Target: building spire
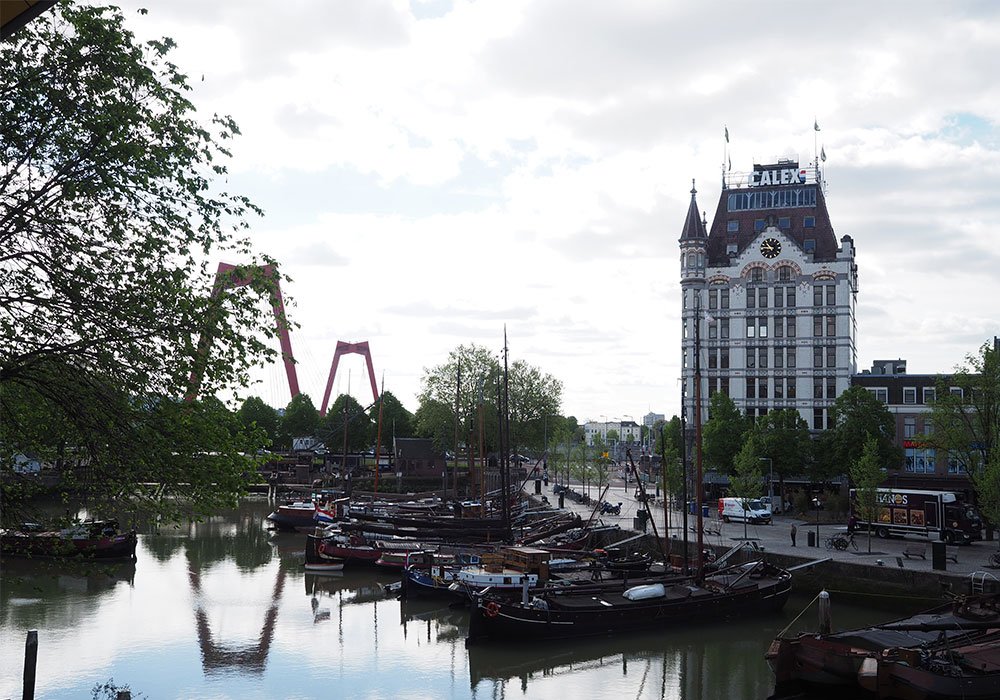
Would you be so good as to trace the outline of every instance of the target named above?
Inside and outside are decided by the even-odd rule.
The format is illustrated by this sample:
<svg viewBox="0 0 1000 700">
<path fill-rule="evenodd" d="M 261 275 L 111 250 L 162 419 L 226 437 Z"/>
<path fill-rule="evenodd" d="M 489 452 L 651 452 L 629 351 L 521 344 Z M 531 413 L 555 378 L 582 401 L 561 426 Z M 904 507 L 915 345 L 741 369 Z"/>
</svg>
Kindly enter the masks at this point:
<svg viewBox="0 0 1000 700">
<path fill-rule="evenodd" d="M 697 190 L 695 186 L 695 180 L 692 178 L 691 200 L 682 231 L 681 240 L 698 239 L 707 238 L 707 228 L 706 224 L 702 219 L 696 199 Z"/>
</svg>

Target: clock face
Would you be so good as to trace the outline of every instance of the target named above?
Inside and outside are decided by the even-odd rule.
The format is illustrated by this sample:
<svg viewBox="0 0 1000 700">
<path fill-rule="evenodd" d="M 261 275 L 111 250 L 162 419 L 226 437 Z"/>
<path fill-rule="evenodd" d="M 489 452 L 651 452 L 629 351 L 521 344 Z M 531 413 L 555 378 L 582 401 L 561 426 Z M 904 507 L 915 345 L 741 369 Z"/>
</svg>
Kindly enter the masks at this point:
<svg viewBox="0 0 1000 700">
<path fill-rule="evenodd" d="M 775 258 L 781 253 L 781 242 L 774 238 L 767 238 L 760 245 L 761 254 L 766 258 L 771 259 Z"/>
</svg>

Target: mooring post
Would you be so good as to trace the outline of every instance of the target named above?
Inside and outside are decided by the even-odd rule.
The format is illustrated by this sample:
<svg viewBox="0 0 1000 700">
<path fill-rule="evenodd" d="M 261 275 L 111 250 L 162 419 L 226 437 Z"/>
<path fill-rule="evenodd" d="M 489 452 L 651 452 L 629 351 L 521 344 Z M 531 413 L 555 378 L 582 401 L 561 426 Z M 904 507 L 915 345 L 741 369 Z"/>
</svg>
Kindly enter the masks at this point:
<svg viewBox="0 0 1000 700">
<path fill-rule="evenodd" d="M 823 589 L 818 596 L 819 624 L 819 633 L 825 635 L 830 634 L 832 630 L 832 619 L 830 599 L 829 593 Z"/>
<path fill-rule="evenodd" d="M 34 700 L 38 639 L 37 630 L 29 630 L 26 637 L 22 700 Z"/>
</svg>

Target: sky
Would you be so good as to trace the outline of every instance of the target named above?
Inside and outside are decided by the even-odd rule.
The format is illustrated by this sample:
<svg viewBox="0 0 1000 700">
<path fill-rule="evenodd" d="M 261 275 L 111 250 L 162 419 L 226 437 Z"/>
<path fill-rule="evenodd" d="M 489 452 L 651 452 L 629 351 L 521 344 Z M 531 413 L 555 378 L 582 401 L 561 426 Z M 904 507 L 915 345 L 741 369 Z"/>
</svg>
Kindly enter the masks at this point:
<svg viewBox="0 0 1000 700">
<path fill-rule="evenodd" d="M 440 365 L 459 344 L 475 343 L 500 352 L 506 325 L 511 360 L 525 360 L 564 382 L 562 413 L 582 420 L 640 420 L 647 412 L 680 413 L 680 335 L 679 237 L 695 179 L 700 209 L 714 214 L 719 194 L 727 128 L 733 172 L 782 157 L 808 161 L 823 147 L 828 206 L 837 237 L 851 235 L 858 250 L 857 369 L 880 359 L 906 358 L 910 374 L 948 372 L 1000 331 L 1000 83 L 993 72 L 1000 53 L 1000 5 L 990 2 L 616 2 L 493 0 L 242 0 L 130 2 L 122 6 L 137 37 L 171 36 L 179 45 L 172 58 L 193 80 L 192 100 L 206 118 L 215 112 L 233 115 L 243 134 L 232 146 L 229 188 L 249 196 L 267 212 L 249 228 L 255 249 L 276 258 L 291 281 L 282 285 L 296 329 L 291 339 L 302 390 L 319 406 L 337 341 L 369 341 L 377 379 L 413 412 L 424 369 Z M 372 397 L 361 357 L 342 359 L 334 389 L 369 405 Z M 282 367 L 260 367 L 254 393 L 276 407 L 290 399 Z"/>
</svg>

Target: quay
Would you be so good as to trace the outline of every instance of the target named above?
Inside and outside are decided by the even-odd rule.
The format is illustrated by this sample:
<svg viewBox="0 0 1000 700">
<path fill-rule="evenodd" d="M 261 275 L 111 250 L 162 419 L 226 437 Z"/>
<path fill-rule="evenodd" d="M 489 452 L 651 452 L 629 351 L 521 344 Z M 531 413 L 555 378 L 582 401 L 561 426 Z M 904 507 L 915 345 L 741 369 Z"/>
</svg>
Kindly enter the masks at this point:
<svg viewBox="0 0 1000 700">
<path fill-rule="evenodd" d="M 867 531 L 856 531 L 854 538 L 858 548 L 842 550 L 826 546 L 826 541 L 836 533 L 846 533 L 846 524 L 839 522 L 818 522 L 808 517 L 781 514 L 772 517 L 772 525 L 746 525 L 746 541 L 779 566 L 793 571 L 794 590 L 814 593 L 824 589 L 854 596 L 880 595 L 912 599 L 943 600 L 950 593 L 967 593 L 974 585 L 988 592 L 1000 592 L 1000 572 L 997 542 L 984 540 L 968 545 L 946 547 L 945 568 L 935 568 L 931 540 L 915 537 L 880 539 L 872 534 L 870 554 Z M 641 529 L 643 506 L 635 496 L 635 482 L 613 481 L 603 499 L 613 505 L 622 502 L 620 515 L 594 515 L 594 522 L 621 526 L 621 532 L 609 535 L 608 545 L 631 538 L 628 548 L 660 552 L 649 522 Z M 704 518 L 703 543 L 719 555 L 744 540 L 744 523 L 721 521 L 715 502 L 707 502 L 709 516 Z M 668 555 L 683 555 L 682 511 L 671 509 L 669 530 L 664 530 L 664 507 L 662 499 L 650 499 L 650 510 L 660 537 L 666 539 Z M 580 515 L 585 523 L 595 511 L 601 489 L 590 487 L 591 504 L 583 504 L 569 498 L 563 498 L 563 509 Z M 541 505 L 543 496 L 552 508 L 559 509 L 559 495 L 553 493 L 554 482 L 539 485 L 539 493 L 535 493 L 535 481 L 529 480 L 525 486 L 526 495 Z M 688 514 L 688 550 L 690 563 L 695 562 L 697 517 Z M 793 524 L 797 530 L 794 546 L 791 535 Z"/>
</svg>

